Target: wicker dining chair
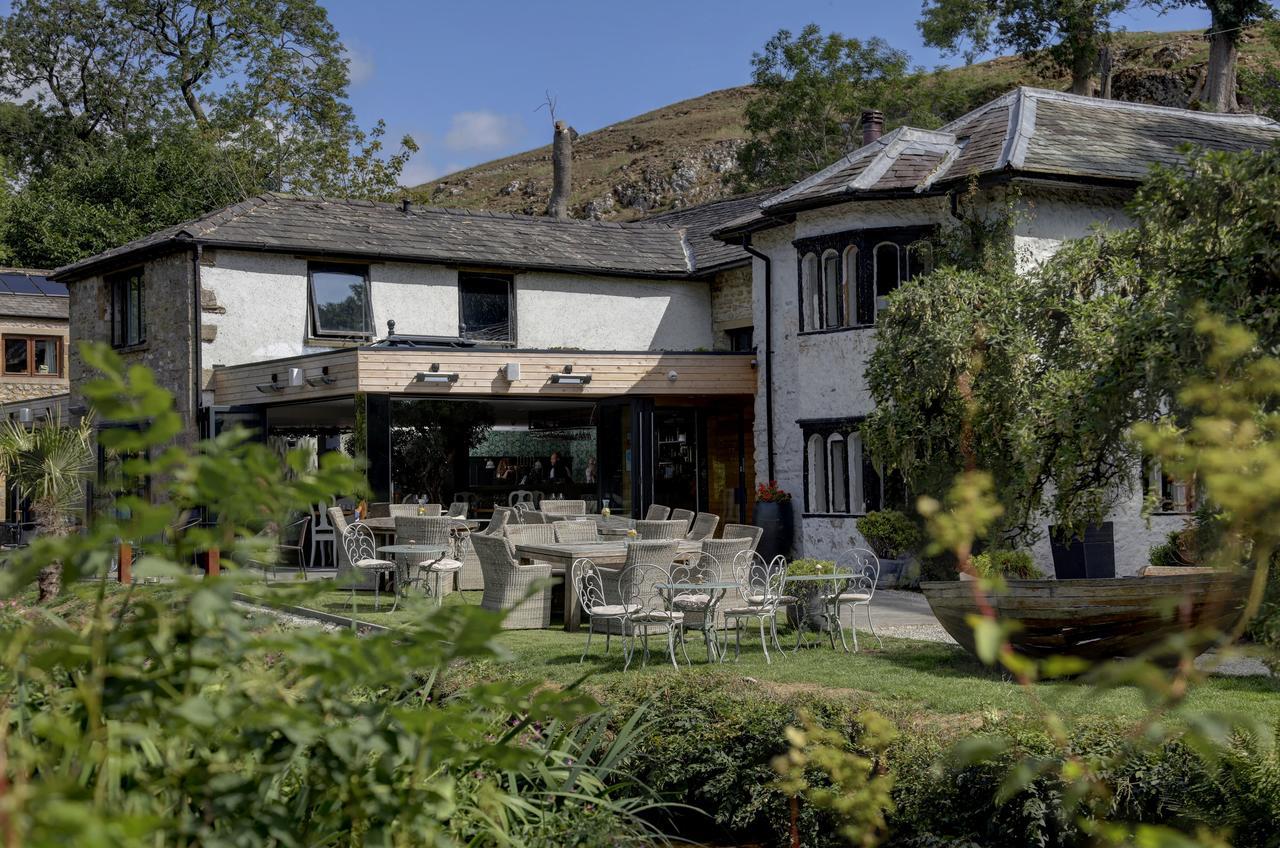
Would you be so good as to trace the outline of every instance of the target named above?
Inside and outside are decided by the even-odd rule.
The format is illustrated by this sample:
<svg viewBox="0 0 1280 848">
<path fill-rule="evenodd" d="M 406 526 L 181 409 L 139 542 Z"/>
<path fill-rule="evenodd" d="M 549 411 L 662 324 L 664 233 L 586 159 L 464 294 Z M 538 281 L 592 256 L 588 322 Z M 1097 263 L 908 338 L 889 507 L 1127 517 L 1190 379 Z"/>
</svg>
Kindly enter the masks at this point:
<svg viewBox="0 0 1280 848">
<path fill-rule="evenodd" d="M 483 574 L 484 589 L 481 607 L 488 610 L 507 612 L 501 627 L 508 629 L 541 629 L 549 626 L 551 611 L 551 589 L 550 585 L 535 589 L 538 581 L 548 581 L 552 576 L 551 566 L 545 563 L 526 565 L 517 562 L 512 555 L 508 540 L 496 535 L 475 534 L 472 541 L 480 561 Z"/>
<path fill-rule="evenodd" d="M 734 579 L 733 564 L 741 553 L 750 550 L 748 539 L 723 538 L 721 539 L 705 539 L 700 543 L 701 551 L 715 559 L 721 566 L 721 577 L 727 579 Z M 717 609 L 715 626 L 720 627 L 724 625 L 724 608 L 731 606 L 740 606 L 746 603 L 739 590 L 730 590 Z"/>
<path fill-rule="evenodd" d="M 871 614 L 871 607 L 880 571 L 879 560 L 871 550 L 855 548 L 845 551 L 836 559 L 835 568 L 836 573 L 846 573 L 849 578 L 846 583 L 838 584 L 838 591 L 825 599 L 833 616 L 845 652 L 849 651 L 840 617 L 841 611 L 846 607 L 850 607 L 850 629 L 852 633 L 855 653 L 859 650 L 855 617 L 858 606 L 865 608 L 869 627 L 882 649 L 884 644 L 875 629 Z"/>
<path fill-rule="evenodd" d="M 505 507 L 497 506 L 494 511 L 487 526 L 480 530 L 465 534 L 457 540 L 457 559 L 463 564 L 457 575 L 457 587 L 459 591 L 471 591 L 483 589 L 483 575 L 478 556 L 471 541 L 471 537 L 478 534 L 503 536 L 503 531 L 509 519 L 515 511 Z"/>
<path fill-rule="evenodd" d="M 650 504 L 644 518 L 647 520 L 655 521 L 668 520 L 671 511 L 669 507 L 658 504 Z"/>
<path fill-rule="evenodd" d="M 586 514 L 586 500 L 561 500 L 545 499 L 541 502 L 540 509 L 545 516 L 580 516 Z"/>
<path fill-rule="evenodd" d="M 749 550 L 756 550 L 763 535 L 763 529 L 755 526 L 730 523 L 725 523 L 722 533 L 722 539 L 736 539 L 745 538 L 750 540 Z"/>
<path fill-rule="evenodd" d="M 411 563 L 406 570 L 406 584 L 423 583 L 424 573 L 432 578 L 433 584 L 432 589 L 437 603 L 441 603 L 443 596 L 442 586 L 446 574 L 451 582 L 456 582 L 455 577 L 463 565 L 455 556 L 455 546 L 453 532 L 456 522 L 448 517 L 398 516 L 394 519 L 397 544 L 416 544 L 443 547 L 446 553 L 440 556 Z"/>
<path fill-rule="evenodd" d="M 561 544 L 574 543 L 593 543 L 599 541 L 599 531 L 597 523 L 593 520 L 566 520 L 556 522 L 550 525 L 554 532 L 556 542 Z"/>
<path fill-rule="evenodd" d="M 696 514 L 692 511 L 680 508 L 671 509 L 669 520 L 676 521 L 680 521 L 684 522 L 685 528 L 684 532 L 687 533 Z"/>
<path fill-rule="evenodd" d="M 523 509 L 520 513 L 522 523 L 527 524 L 539 525 L 548 523 L 545 515 L 541 511 L 534 509 Z"/>
<path fill-rule="evenodd" d="M 609 654 L 612 631 L 610 624 L 616 621 L 620 632 L 624 632 L 628 613 L 635 611 L 624 602 L 610 603 L 606 596 L 605 583 L 601 569 L 589 558 L 579 558 L 571 565 L 571 576 L 578 599 L 588 619 L 586 644 L 579 663 L 584 661 L 589 652 L 593 632 L 597 621 L 603 621 L 606 641 L 605 656 Z"/>
<path fill-rule="evenodd" d="M 716 619 L 721 617 L 717 610 L 716 615 L 710 615 L 715 600 L 714 591 L 683 590 L 670 596 L 670 607 L 684 614 L 683 626 L 684 630 L 696 630 L 702 634 L 709 662 L 717 657 L 719 647 L 716 636 Z M 694 555 L 683 557 L 670 566 L 670 582 L 695 584 L 717 582 L 721 579 L 721 568 L 718 560 L 703 550 Z"/>
<path fill-rule="evenodd" d="M 406 503 L 404 504 L 389 504 L 390 517 L 394 518 L 405 517 L 440 517 L 442 513 L 442 506 L 437 503 L 420 504 L 416 503 Z"/>
<path fill-rule="evenodd" d="M 687 523 L 677 520 L 652 521 L 644 520 L 635 521 L 635 529 L 642 540 L 684 539 L 688 529 Z"/>
<path fill-rule="evenodd" d="M 728 607 L 724 612 L 727 627 L 732 622 L 735 632 L 735 662 L 740 657 L 741 645 L 741 635 L 744 624 L 754 618 L 758 620 L 763 651 L 767 663 L 772 664 L 767 644 L 771 637 L 778 655 L 784 655 L 777 634 L 776 619 L 778 610 L 785 598 L 783 591 L 785 584 L 787 564 L 781 555 L 768 562 L 755 551 L 742 552 L 735 558 L 734 565 L 735 578 L 746 604 Z"/>
<path fill-rule="evenodd" d="M 686 536 L 690 540 L 697 541 L 712 538 L 720 521 L 720 517 L 714 514 L 698 511 Z"/>
<path fill-rule="evenodd" d="M 520 525 L 507 525 L 502 531 L 504 536 L 512 547 L 522 544 L 556 544 L 555 524 L 538 524 L 530 525 L 522 524 Z"/>
</svg>

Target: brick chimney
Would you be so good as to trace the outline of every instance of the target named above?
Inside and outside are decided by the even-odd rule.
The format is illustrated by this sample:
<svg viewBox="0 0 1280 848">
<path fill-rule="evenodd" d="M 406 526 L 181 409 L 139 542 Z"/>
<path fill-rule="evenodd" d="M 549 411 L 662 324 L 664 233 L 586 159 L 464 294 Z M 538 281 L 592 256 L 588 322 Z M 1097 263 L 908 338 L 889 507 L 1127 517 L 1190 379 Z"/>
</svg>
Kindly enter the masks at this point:
<svg viewBox="0 0 1280 848">
<path fill-rule="evenodd" d="M 883 132 L 884 120 L 883 113 L 879 110 L 865 110 L 862 114 L 862 123 L 863 145 L 870 144 L 880 138 Z"/>
</svg>

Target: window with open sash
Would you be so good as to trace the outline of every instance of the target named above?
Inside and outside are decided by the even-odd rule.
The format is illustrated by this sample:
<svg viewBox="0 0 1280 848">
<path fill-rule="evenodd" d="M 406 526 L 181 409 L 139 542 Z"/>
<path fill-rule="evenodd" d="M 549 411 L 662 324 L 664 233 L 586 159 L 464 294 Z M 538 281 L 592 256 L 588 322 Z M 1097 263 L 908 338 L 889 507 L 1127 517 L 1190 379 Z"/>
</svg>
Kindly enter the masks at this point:
<svg viewBox="0 0 1280 848">
<path fill-rule="evenodd" d="M 514 342 L 514 312 L 513 279 L 508 275 L 460 274 L 459 278 L 460 318 L 459 337 L 479 341 Z"/>
<path fill-rule="evenodd" d="M 930 225 L 898 228 L 852 231 L 802 239 L 795 242 L 800 264 L 801 331 L 825 331 L 874 325 L 878 314 L 888 305 L 888 296 L 904 282 L 932 271 L 933 255 L 929 239 L 935 230 Z"/>
<path fill-rule="evenodd" d="M 112 334 L 112 346 L 117 347 L 127 347 L 141 344 L 146 341 L 145 320 L 145 279 L 141 269 L 136 269 L 109 276 L 106 281 L 109 291 Z"/>
<path fill-rule="evenodd" d="M 886 481 L 863 448 L 858 418 L 801 422 L 805 438 L 804 478 L 805 482 L 805 513 L 817 515 L 860 515 L 883 508 L 886 504 L 899 505 L 905 502 L 905 490 L 897 474 L 890 474 Z"/>
<path fill-rule="evenodd" d="M 1147 496 L 1155 512 L 1166 513 L 1194 513 L 1200 504 L 1195 479 L 1187 480 L 1165 473 L 1157 459 L 1149 458 L 1144 462 Z"/>
<path fill-rule="evenodd" d="M 311 309 L 312 334 L 317 337 L 360 339 L 372 336 L 372 310 L 367 266 L 357 265 L 310 263 L 309 268 L 309 297 Z"/>
<path fill-rule="evenodd" d="M 61 338 L 54 336 L 21 336 L 5 335 L 3 340 L 4 346 L 4 375 L 9 376 L 61 376 Z"/>
</svg>

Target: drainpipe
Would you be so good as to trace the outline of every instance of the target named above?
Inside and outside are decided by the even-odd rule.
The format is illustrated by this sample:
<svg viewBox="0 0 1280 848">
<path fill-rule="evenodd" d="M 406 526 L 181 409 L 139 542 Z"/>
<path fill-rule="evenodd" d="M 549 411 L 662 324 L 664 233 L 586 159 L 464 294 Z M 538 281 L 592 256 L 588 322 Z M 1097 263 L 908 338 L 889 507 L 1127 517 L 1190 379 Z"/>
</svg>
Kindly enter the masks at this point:
<svg viewBox="0 0 1280 848">
<path fill-rule="evenodd" d="M 196 243 L 193 247 L 193 293 L 192 326 L 193 332 L 192 359 L 194 372 L 192 380 L 192 400 L 190 406 L 193 426 L 200 428 L 200 404 L 202 396 L 202 312 L 201 299 L 202 295 L 201 272 L 201 264 L 203 252 L 202 244 Z"/>
<path fill-rule="evenodd" d="M 743 237 L 742 246 L 748 254 L 764 262 L 764 307 L 765 313 L 764 334 L 766 444 L 766 452 L 768 480 L 775 480 L 775 470 L 772 359 L 772 269 L 770 257 L 754 248 L 750 242 L 750 234 Z"/>
</svg>

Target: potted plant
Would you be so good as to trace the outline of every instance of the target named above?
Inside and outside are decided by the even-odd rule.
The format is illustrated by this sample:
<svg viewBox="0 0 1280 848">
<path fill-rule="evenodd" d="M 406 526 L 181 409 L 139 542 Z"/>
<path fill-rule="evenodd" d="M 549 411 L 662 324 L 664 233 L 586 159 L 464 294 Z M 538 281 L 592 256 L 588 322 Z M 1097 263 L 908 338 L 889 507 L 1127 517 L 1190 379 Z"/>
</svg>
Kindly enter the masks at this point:
<svg viewBox="0 0 1280 848">
<path fill-rule="evenodd" d="M 793 543 L 794 525 L 790 494 L 778 486 L 776 481 L 771 480 L 766 483 L 759 483 L 756 492 L 756 501 L 753 517 L 754 524 L 762 529 L 763 533 L 757 550 L 767 561 L 780 554 L 784 556 L 789 555 Z"/>
<path fill-rule="evenodd" d="M 996 549 L 986 551 L 972 558 L 972 568 L 979 577 L 990 579 L 998 577 L 1016 579 L 1040 579 L 1044 576 L 1035 565 L 1030 552 L 1023 550 Z M 962 572 L 960 576 L 962 580 L 973 580 L 975 576 Z"/>
<path fill-rule="evenodd" d="M 787 583 L 786 594 L 796 598 L 795 602 L 787 603 L 786 614 L 788 624 L 794 629 L 802 624 L 811 630 L 822 630 L 826 628 L 824 592 L 829 591 L 833 585 L 826 581 L 801 581 Z M 787 568 L 788 577 L 830 574 L 835 570 L 835 562 L 810 558 L 801 558 L 793 561 Z"/>
<path fill-rule="evenodd" d="M 857 520 L 857 530 L 881 562 L 878 587 L 891 588 L 910 585 L 917 581 L 919 576 L 918 553 L 924 542 L 923 533 L 916 523 L 903 513 L 896 510 L 881 510 L 868 513 Z"/>
</svg>

